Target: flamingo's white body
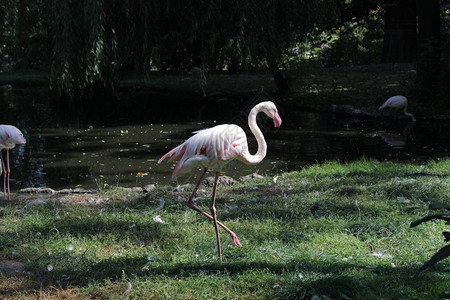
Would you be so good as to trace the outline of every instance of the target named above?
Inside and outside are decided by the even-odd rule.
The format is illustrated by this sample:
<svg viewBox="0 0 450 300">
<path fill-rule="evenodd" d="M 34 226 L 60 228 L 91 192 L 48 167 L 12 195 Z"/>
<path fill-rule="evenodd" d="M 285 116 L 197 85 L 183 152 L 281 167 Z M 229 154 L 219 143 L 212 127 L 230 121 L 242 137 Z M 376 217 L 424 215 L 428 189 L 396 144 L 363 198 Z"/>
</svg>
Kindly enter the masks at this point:
<svg viewBox="0 0 450 300">
<path fill-rule="evenodd" d="M 266 155 L 267 147 L 264 137 L 256 122 L 256 117 L 259 112 L 264 112 L 268 117 L 272 118 L 275 127 L 279 127 L 282 122 L 275 104 L 269 101 L 258 103 L 250 112 L 248 118 L 248 124 L 257 141 L 258 145 L 257 153 L 253 155 L 249 153 L 246 134 L 242 128 L 233 124 L 225 124 L 198 131 L 190 138 L 161 157 L 158 163 L 160 163 L 168 157 L 170 161 L 179 160 L 172 175 L 172 179 L 181 174 L 185 173 L 195 168 L 202 167 L 204 170 L 195 188 L 188 201 L 187 205 L 191 208 L 202 214 L 213 221 L 215 226 L 218 250 L 220 259 L 222 258 L 218 225 L 226 230 L 231 236 L 235 245 L 239 246 L 241 245 L 235 233 L 233 232 L 220 222 L 217 221 L 215 205 L 215 198 L 219 173 L 225 164 L 234 159 L 238 159 L 247 164 L 256 164 L 263 160 Z M 214 170 L 216 173 L 212 197 L 211 208 L 210 206 L 212 216 L 203 211 L 191 202 L 205 174 L 208 169 Z"/>
<path fill-rule="evenodd" d="M 411 118 L 414 123 L 416 120 L 412 114 L 407 112 L 408 101 L 406 97 L 404 96 L 398 95 L 389 98 L 386 101 L 383 105 L 379 107 L 379 110 L 381 110 L 389 108 L 394 109 L 397 115 L 398 111 L 403 110 L 403 114 L 406 116 Z"/>
<path fill-rule="evenodd" d="M 14 148 L 16 144 L 25 144 L 26 142 L 24 137 L 20 130 L 15 127 L 11 125 L 0 125 L 0 174 L 3 173 L 4 177 L 4 197 L 6 200 L 6 192 L 8 196 L 8 200 L 10 200 L 10 190 L 9 179 L 10 175 L 9 156 L 9 149 Z M 4 149 L 6 149 L 6 166 L 2 158 L 1 151 Z"/>
</svg>

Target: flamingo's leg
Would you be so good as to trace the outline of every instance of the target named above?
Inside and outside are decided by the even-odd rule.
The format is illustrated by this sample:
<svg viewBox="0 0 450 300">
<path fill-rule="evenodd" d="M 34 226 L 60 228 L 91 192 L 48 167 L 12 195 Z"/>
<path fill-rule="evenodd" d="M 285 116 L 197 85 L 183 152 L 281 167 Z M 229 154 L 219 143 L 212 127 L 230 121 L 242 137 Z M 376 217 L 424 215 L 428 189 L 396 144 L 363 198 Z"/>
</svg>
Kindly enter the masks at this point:
<svg viewBox="0 0 450 300">
<path fill-rule="evenodd" d="M 1 162 L 0 162 L 3 168 L 4 185 L 4 200 L 6 200 L 6 171 L 4 162 L 2 152 L 0 149 L 0 156 Z"/>
<path fill-rule="evenodd" d="M 218 228 L 217 219 L 216 209 L 215 206 L 215 202 L 217 187 L 218 180 L 219 176 L 219 172 L 216 172 L 214 184 L 213 189 L 213 191 L 210 208 L 213 219 L 216 235 L 218 251 L 218 253 L 220 261 L 222 261 L 222 254 L 220 240 L 220 236 Z"/>
<path fill-rule="evenodd" d="M 9 150 L 7 147 L 6 152 L 6 157 L 7 165 L 6 169 L 7 181 L 8 197 L 8 200 L 11 200 L 10 193 L 10 172 L 9 155 Z"/>
<path fill-rule="evenodd" d="M 187 206 L 192 209 L 203 215 L 213 221 L 214 221 L 213 217 L 207 213 L 203 211 L 193 203 L 193 198 L 198 189 L 199 186 L 207 170 L 206 168 L 205 168 L 202 174 L 189 199 L 187 203 Z M 238 239 L 237 235 L 227 227 L 219 221 L 217 221 L 217 225 L 218 225 L 224 229 L 227 233 L 229 233 L 233 240 L 233 241 L 236 246 L 241 246 L 241 244 Z"/>
</svg>

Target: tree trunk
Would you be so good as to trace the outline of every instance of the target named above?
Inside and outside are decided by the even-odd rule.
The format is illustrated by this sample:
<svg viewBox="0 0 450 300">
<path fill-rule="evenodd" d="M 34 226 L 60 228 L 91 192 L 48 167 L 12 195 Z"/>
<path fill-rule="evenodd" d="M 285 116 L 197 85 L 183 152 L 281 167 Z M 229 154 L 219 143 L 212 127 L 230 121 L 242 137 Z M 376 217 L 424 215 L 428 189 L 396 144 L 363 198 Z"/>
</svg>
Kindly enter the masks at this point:
<svg viewBox="0 0 450 300">
<path fill-rule="evenodd" d="M 266 59 L 267 59 L 267 63 L 270 71 L 280 94 L 289 94 L 291 91 L 287 81 L 278 67 L 276 61 L 272 58 L 268 56 Z"/>
<path fill-rule="evenodd" d="M 415 61 L 417 49 L 416 16 L 416 5 L 415 0 L 401 0 L 395 3 L 385 6 L 385 28 L 382 58 L 382 62 L 410 62 Z"/>
<path fill-rule="evenodd" d="M 416 0 L 418 21 L 418 47 L 417 70 L 417 79 L 422 85 L 430 87 L 439 82 L 441 74 L 441 34 L 440 13 L 439 0 Z"/>
</svg>

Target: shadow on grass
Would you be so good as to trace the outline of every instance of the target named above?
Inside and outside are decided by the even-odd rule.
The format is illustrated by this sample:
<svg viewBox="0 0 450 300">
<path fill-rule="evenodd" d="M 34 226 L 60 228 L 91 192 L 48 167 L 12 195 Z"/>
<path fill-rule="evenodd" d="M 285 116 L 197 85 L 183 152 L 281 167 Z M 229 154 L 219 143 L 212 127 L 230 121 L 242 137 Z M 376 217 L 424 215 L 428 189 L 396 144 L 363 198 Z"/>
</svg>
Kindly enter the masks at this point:
<svg viewBox="0 0 450 300">
<path fill-rule="evenodd" d="M 237 260 L 222 264 L 205 260 L 185 263 L 161 262 L 150 262 L 146 255 L 131 257 L 114 257 L 98 261 L 88 256 L 74 257 L 69 253 L 63 252 L 57 257 L 62 264 L 51 272 L 41 271 L 36 278 L 44 289 L 51 288 L 56 282 L 63 286 L 77 286 L 84 287 L 97 282 L 122 280 L 123 274 L 134 277 L 155 279 L 205 276 L 229 276 L 237 278 L 250 272 L 263 272 L 279 278 L 280 288 L 271 289 L 271 299 L 308 299 L 316 295 L 326 295 L 333 298 L 363 298 L 367 295 L 380 295 L 380 286 L 388 286 L 395 282 L 411 290 L 419 290 L 441 275 L 428 273 L 431 279 L 422 283 L 410 278 L 417 266 L 411 264 L 403 267 L 375 266 L 349 261 L 315 261 L 311 259 L 299 259 L 283 261 L 249 261 Z M 393 234 L 404 229 L 398 216 L 394 221 L 389 219 L 390 215 L 400 209 L 384 201 L 380 206 L 380 198 L 373 198 L 370 189 L 343 186 L 346 182 L 338 182 L 326 183 L 325 187 L 317 188 L 318 196 L 311 194 L 316 188 L 316 182 L 313 187 L 288 189 L 278 186 L 273 189 L 267 187 L 255 189 L 239 188 L 218 198 L 220 220 L 258 219 L 264 222 L 270 220 L 298 229 L 298 233 L 279 231 L 270 235 L 260 234 L 260 240 L 269 238 L 278 239 L 286 243 L 292 240 L 300 241 L 308 237 L 302 233 L 305 218 L 327 218 L 344 220 L 348 223 L 342 226 L 354 235 L 375 234 L 382 236 Z M 181 232 L 167 234 L 166 227 L 142 220 L 143 217 L 148 218 L 161 211 L 179 214 L 187 209 L 185 201 L 190 193 L 179 194 L 181 201 L 174 196 L 166 197 L 164 209 L 158 209 L 158 198 L 169 190 L 157 190 L 148 196 L 140 197 L 130 201 L 104 205 L 103 213 L 113 212 L 116 216 L 103 219 L 94 215 L 78 220 L 75 213 L 70 218 L 59 220 L 50 217 L 44 222 L 18 226 L 14 233 L 0 232 L 0 240 L 1 250 L 15 247 L 14 242 L 28 241 L 33 232 L 40 231 L 44 239 L 53 234 L 53 230 L 56 226 L 61 234 L 65 233 L 79 237 L 91 237 L 100 233 L 109 233 L 120 239 L 137 238 L 166 247 L 167 240 L 174 239 L 171 243 L 176 243 L 175 236 L 190 234 Z M 32 209 L 44 216 L 54 215 L 57 205 L 49 203 Z M 366 197 L 365 201 L 356 206 L 355 199 Z M 238 209 L 227 209 L 225 204 L 238 205 Z M 256 233 L 257 229 L 251 229 L 246 232 L 249 237 Z M 129 226 L 131 222 L 136 222 L 137 228 L 131 231 Z M 31 264 L 43 265 L 37 257 Z M 201 204 L 209 203 L 209 199 L 201 198 Z M 297 274 L 303 274 L 307 278 L 302 279 Z M 401 191 L 406 189 L 400 181 Z M 347 274 L 359 274 L 353 278 Z M 378 221 L 372 225 L 372 218 Z M 198 220 L 208 221 L 199 216 Z M 87 210 L 100 208 L 84 208 Z M 329 230 L 326 226 L 321 230 Z"/>
<path fill-rule="evenodd" d="M 33 271 L 35 277 L 29 288 L 35 287 L 38 281 L 41 289 L 50 289 L 57 284 L 63 287 L 87 287 L 88 285 L 108 281 L 121 281 L 125 273 L 128 279 L 135 277 L 144 279 L 165 280 L 162 278 L 193 278 L 206 275 L 216 277 L 228 276 L 237 280 L 241 275 L 246 277 L 250 273 L 260 274 L 262 271 L 270 277 L 278 277 L 279 287 L 268 291 L 271 299 L 309 299 L 316 295 L 326 295 L 333 298 L 358 298 L 379 293 L 381 285 L 389 285 L 391 281 L 399 283 L 411 290 L 420 289 L 422 284 L 410 278 L 417 266 L 412 265 L 393 268 L 389 265 L 383 266 L 372 266 L 356 262 L 336 260 L 316 261 L 309 259 L 276 260 L 272 261 L 255 261 L 238 259 L 221 264 L 217 261 L 201 260 L 185 263 L 159 262 L 150 262 L 147 255 L 128 257 L 113 257 L 97 261 L 89 255 L 73 257 L 69 251 L 52 255 L 52 259 L 61 263 L 50 272 L 41 269 Z M 0 233 L 3 248 L 14 247 L 13 241 L 28 239 L 30 232 L 41 230 L 43 238 L 54 233 L 52 229 L 56 226 L 61 234 L 66 233 L 76 236 L 91 236 L 101 233 L 110 233 L 123 239 L 134 236 L 156 243 L 168 238 L 161 224 L 151 224 L 139 225 L 139 230 L 129 231 L 130 222 L 118 220 L 82 219 L 73 218 L 61 221 L 59 224 L 47 223 L 40 227 L 22 227 L 15 233 Z M 116 213 L 122 210 L 144 209 L 152 204 L 146 203 L 145 199 L 139 198 L 126 205 L 116 207 Z M 306 237 L 302 235 L 293 237 L 289 232 L 282 234 L 278 233 L 277 239 L 288 241 L 294 237 L 297 241 Z M 45 265 L 38 256 L 31 265 Z M 352 278 L 349 274 L 360 274 Z M 298 274 L 303 274 L 304 278 L 300 278 Z M 49 260 L 46 256 L 41 259 Z M 440 276 L 432 274 L 431 277 Z"/>
<path fill-rule="evenodd" d="M 391 266 L 381 266 L 371 267 L 360 264 L 345 262 L 328 262 L 324 263 L 299 260 L 294 260 L 282 262 L 262 262 L 242 261 L 222 263 L 214 262 L 198 262 L 161 265 L 157 263 L 149 264 L 147 257 L 137 257 L 135 258 L 124 258 L 108 259 L 95 263 L 87 263 L 83 271 L 75 271 L 71 268 L 62 268 L 56 272 L 48 273 L 40 278 L 42 288 L 50 288 L 57 281 L 62 285 L 83 287 L 93 282 L 120 281 L 125 273 L 128 278 L 138 277 L 143 278 L 151 278 L 155 280 L 162 280 L 161 277 L 174 279 L 187 278 L 194 278 L 198 276 L 227 277 L 238 277 L 253 271 L 257 273 L 261 271 L 274 276 L 279 276 L 281 280 L 278 289 L 273 289 L 271 299 L 309 299 L 315 295 L 326 295 L 333 298 L 352 298 L 364 295 L 376 295 L 380 290 L 379 285 L 388 285 L 391 281 L 399 282 L 411 289 L 420 288 L 421 283 L 411 278 L 414 266 L 392 268 Z M 347 272 L 355 272 L 370 273 L 371 276 L 357 277 L 351 277 L 347 275 L 339 275 Z M 306 274 L 306 278 L 295 276 L 290 279 L 282 275 L 287 273 L 296 274 Z M 61 278 L 69 278 L 63 283 Z"/>
<path fill-rule="evenodd" d="M 341 190 L 336 188 L 337 195 L 332 194 L 330 197 L 310 199 L 304 196 L 297 199 L 276 196 L 268 191 L 255 191 L 256 200 L 248 201 L 252 194 L 247 193 L 246 198 L 231 201 L 227 198 L 218 198 L 218 212 L 219 220 L 226 222 L 234 221 L 240 224 L 240 220 L 271 221 L 282 225 L 275 225 L 294 229 L 274 232 L 264 229 L 253 229 L 241 226 L 241 230 L 245 230 L 249 239 L 277 239 L 287 242 L 308 239 L 308 236 L 303 229 L 308 219 L 313 218 L 348 219 L 346 229 L 357 237 L 362 234 L 391 235 L 398 231 L 403 231 L 402 220 L 387 220 L 382 217 L 390 215 L 396 208 L 388 205 L 380 206 L 375 203 L 366 203 L 356 204 L 352 190 L 349 197 L 340 196 Z M 164 191 L 155 191 L 150 196 L 134 198 L 134 200 L 103 205 L 102 213 L 97 212 L 98 208 L 87 207 L 71 210 L 67 216 L 62 213 L 66 210 L 58 211 L 58 202 L 51 202 L 32 207 L 30 213 L 36 213 L 45 216 L 38 221 L 22 223 L 17 226 L 13 237 L 10 233 L 0 232 L 0 243 L 2 248 L 14 247 L 14 240 L 29 240 L 30 236 L 38 232 L 44 238 L 54 237 L 56 227 L 59 234 L 81 237 L 90 237 L 100 234 L 108 234 L 118 239 L 130 237 L 141 241 L 146 244 L 155 243 L 165 243 L 169 237 L 175 238 L 179 234 L 187 235 L 191 233 L 175 233 L 171 231 L 172 226 L 165 226 L 155 222 L 151 219 L 161 213 L 167 213 L 178 214 L 181 220 L 181 213 L 187 211 L 197 215 L 194 211 L 187 208 L 184 193 L 182 200 L 166 199 L 164 208 L 158 208 L 160 196 L 164 195 Z M 185 226 L 198 226 L 195 222 L 211 223 L 208 219 L 198 215 L 194 222 Z M 200 203 L 204 210 L 208 212 L 209 199 L 202 199 Z M 311 229 L 315 232 L 328 229 L 324 227 Z M 238 207 L 232 209 L 226 206 L 230 204 Z M 115 216 L 108 216 L 112 211 Z M 262 196 L 267 192 L 267 197 Z"/>
</svg>

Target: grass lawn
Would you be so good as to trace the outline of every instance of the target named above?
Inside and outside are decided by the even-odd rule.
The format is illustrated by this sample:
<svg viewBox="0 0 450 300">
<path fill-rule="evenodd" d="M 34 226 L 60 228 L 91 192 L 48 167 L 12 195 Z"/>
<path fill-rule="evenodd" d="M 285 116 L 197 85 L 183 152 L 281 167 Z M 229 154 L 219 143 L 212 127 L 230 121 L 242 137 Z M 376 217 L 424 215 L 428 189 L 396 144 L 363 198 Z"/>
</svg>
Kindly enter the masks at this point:
<svg viewBox="0 0 450 300">
<path fill-rule="evenodd" d="M 11 276 L 0 275 L 0 298 L 17 299 L 305 299 L 431 299 L 450 298 L 448 258 L 415 278 L 411 276 L 445 243 L 441 232 L 449 228 L 442 222 L 428 222 L 411 229 L 409 223 L 428 214 L 428 204 L 433 201 L 450 203 L 450 158 L 421 165 L 365 160 L 347 164 L 332 162 L 316 165 L 297 171 L 220 188 L 217 201 L 218 217 L 238 235 L 243 247 L 235 247 L 228 235 L 221 231 L 224 262 L 218 262 L 213 225 L 210 221 L 185 206 L 190 188 L 159 187 L 147 194 L 130 196 L 117 188 L 94 195 L 85 205 L 73 203 L 60 194 L 40 204 L 26 205 L 22 202 L 4 203 L 0 208 L 0 259 L 24 263 L 25 275 Z M 204 188 L 198 192 L 197 203 L 208 210 L 210 188 Z"/>
</svg>

